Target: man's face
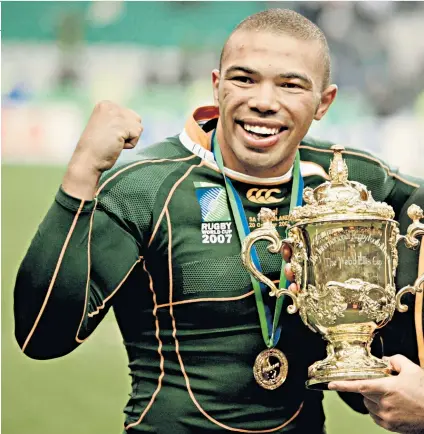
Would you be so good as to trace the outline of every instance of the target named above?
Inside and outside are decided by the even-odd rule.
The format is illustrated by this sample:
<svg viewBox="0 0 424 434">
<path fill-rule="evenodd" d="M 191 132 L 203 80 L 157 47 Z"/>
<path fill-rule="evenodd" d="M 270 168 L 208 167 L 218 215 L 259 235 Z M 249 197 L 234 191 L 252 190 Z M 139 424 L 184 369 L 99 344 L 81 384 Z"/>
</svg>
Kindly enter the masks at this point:
<svg viewBox="0 0 424 434">
<path fill-rule="evenodd" d="M 226 46 L 220 71 L 214 70 L 212 76 L 213 80 L 215 104 L 219 106 L 220 116 L 217 132 L 226 166 L 235 170 L 255 176 L 268 177 L 282 175 L 291 167 L 298 145 L 308 131 L 313 119 L 321 119 L 336 95 L 337 86 L 331 86 L 322 92 L 324 72 L 321 47 L 318 41 L 303 41 L 287 35 L 256 31 L 237 31 L 231 37 Z"/>
</svg>

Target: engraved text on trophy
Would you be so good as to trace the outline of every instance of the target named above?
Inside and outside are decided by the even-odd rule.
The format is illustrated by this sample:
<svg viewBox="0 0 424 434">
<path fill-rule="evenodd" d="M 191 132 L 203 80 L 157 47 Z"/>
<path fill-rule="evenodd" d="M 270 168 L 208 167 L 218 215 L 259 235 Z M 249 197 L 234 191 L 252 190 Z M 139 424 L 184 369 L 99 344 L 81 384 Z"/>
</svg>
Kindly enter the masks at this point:
<svg viewBox="0 0 424 434">
<path fill-rule="evenodd" d="M 393 259 L 392 245 L 389 241 L 392 236 L 392 226 L 382 222 L 374 222 L 373 224 L 361 227 L 340 226 L 333 223 L 325 223 L 307 229 L 310 248 L 310 257 L 308 269 L 307 287 L 301 296 L 305 304 L 304 315 L 309 317 L 309 324 L 315 324 L 318 330 L 347 322 L 353 323 L 372 322 L 378 323 L 387 320 L 392 314 L 394 310 Z M 386 234 L 387 239 L 381 237 L 381 233 Z"/>
</svg>

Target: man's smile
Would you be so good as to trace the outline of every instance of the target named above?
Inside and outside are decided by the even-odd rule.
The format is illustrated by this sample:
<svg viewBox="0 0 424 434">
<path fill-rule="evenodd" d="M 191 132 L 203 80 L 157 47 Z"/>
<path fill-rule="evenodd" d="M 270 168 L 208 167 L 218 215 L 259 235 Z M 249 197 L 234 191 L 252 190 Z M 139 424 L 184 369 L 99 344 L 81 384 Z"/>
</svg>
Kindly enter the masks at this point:
<svg viewBox="0 0 424 434">
<path fill-rule="evenodd" d="M 237 128 L 240 132 L 244 140 L 249 147 L 258 148 L 267 148 L 275 145 L 286 131 L 288 131 L 288 127 L 278 121 L 249 118 L 251 119 L 240 120 L 236 120 Z"/>
</svg>

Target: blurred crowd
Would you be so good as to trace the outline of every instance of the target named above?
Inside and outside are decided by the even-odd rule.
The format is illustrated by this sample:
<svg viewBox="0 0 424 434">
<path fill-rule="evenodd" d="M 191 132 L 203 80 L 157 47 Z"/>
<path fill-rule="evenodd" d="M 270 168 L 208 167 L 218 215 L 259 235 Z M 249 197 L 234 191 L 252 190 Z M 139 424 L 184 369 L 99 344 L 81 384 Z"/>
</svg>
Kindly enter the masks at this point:
<svg viewBox="0 0 424 434">
<path fill-rule="evenodd" d="M 299 2 L 297 9 L 319 25 L 327 36 L 332 55 L 333 65 L 333 81 L 339 84 L 341 89 L 351 89 L 363 95 L 365 102 L 372 107 L 373 112 L 379 116 L 386 116 L 401 110 L 414 110 L 414 104 L 418 104 L 424 90 L 424 2 L 413 2 L 368 1 L 364 2 Z"/>
<path fill-rule="evenodd" d="M 260 2 L 113 2 L 26 2 L 22 5 L 15 1 L 3 6 L 3 48 L 2 103 L 8 112 L 10 124 L 19 123 L 15 118 L 32 107 L 64 114 L 72 119 L 65 129 L 68 133 L 70 148 L 94 103 L 100 99 L 112 99 L 143 113 L 148 124 L 143 140 L 149 143 L 180 130 L 186 116 L 195 106 L 211 103 L 210 70 L 218 65 L 221 47 L 232 28 L 247 15 L 271 7 L 293 8 L 318 24 L 326 34 L 332 55 L 332 78 L 340 86 L 337 102 L 324 121 L 313 127 L 313 134 L 355 146 L 364 147 L 392 159 L 391 150 L 399 140 L 411 142 L 408 155 L 424 147 L 422 124 L 424 117 L 424 2 L 393 1 L 339 2 L 324 1 Z M 17 145 L 13 141 L 13 128 L 9 127 L 2 134 L 6 157 L 12 157 Z M 45 127 L 42 120 L 34 128 L 40 133 Z M 406 156 L 398 161 L 411 165 Z"/>
</svg>

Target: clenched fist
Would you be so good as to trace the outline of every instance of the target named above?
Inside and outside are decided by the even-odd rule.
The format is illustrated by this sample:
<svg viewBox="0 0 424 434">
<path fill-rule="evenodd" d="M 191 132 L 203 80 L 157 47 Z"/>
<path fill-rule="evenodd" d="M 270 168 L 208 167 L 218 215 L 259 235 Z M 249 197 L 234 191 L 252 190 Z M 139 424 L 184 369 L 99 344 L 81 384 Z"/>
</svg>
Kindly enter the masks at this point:
<svg viewBox="0 0 424 434">
<path fill-rule="evenodd" d="M 135 148 L 143 129 L 140 116 L 131 110 L 109 101 L 102 101 L 95 106 L 86 127 L 81 136 L 70 162 L 62 184 L 64 191 L 77 198 L 89 200 L 93 199 L 100 176 L 106 170 L 110 169 L 115 163 L 123 149 Z"/>
</svg>

